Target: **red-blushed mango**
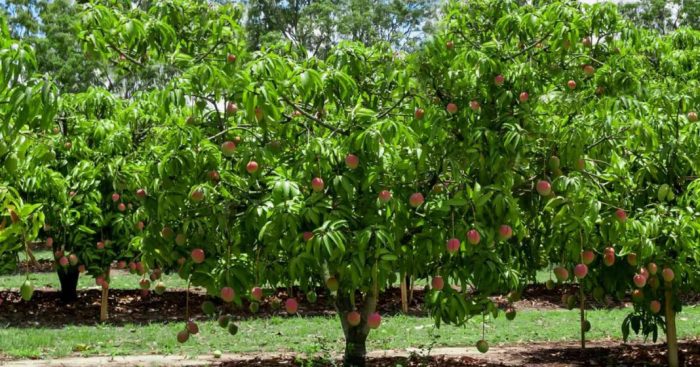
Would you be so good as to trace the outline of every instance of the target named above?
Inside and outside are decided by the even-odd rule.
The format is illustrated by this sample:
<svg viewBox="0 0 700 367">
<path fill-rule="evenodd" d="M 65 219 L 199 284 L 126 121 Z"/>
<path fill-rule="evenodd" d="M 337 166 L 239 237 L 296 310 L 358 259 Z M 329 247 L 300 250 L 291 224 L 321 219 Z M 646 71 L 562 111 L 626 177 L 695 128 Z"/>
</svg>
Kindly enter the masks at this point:
<svg viewBox="0 0 700 367">
<path fill-rule="evenodd" d="M 505 81 L 505 77 L 504 76 L 499 74 L 500 75 L 495 76 L 494 81 L 495 85 L 497 86 L 501 86 L 503 85 Z"/>
<path fill-rule="evenodd" d="M 419 120 L 423 119 L 425 113 L 424 109 L 420 108 L 417 108 L 414 112 L 414 117 Z"/>
<path fill-rule="evenodd" d="M 263 291 L 262 288 L 258 287 L 253 287 L 251 291 L 251 298 L 254 300 L 258 301 L 262 300 L 263 295 Z"/>
<path fill-rule="evenodd" d="M 225 286 L 227 287 L 222 287 L 220 291 L 220 297 L 221 297 L 223 301 L 228 303 L 233 302 L 233 301 L 235 297 L 235 292 L 232 287 Z"/>
<path fill-rule="evenodd" d="M 231 101 L 229 101 L 226 106 L 226 111 L 229 115 L 234 114 L 238 111 L 238 107 L 237 104 Z"/>
<path fill-rule="evenodd" d="M 250 161 L 246 166 L 246 170 L 249 174 L 253 174 L 257 172 L 259 168 L 259 166 L 257 162 L 255 161 Z"/>
<path fill-rule="evenodd" d="M 460 248 L 460 243 L 459 239 L 455 238 L 452 238 L 447 241 L 446 246 L 448 252 L 451 253 L 456 253 Z"/>
<path fill-rule="evenodd" d="M 296 299 L 294 298 L 290 298 L 285 301 L 285 309 L 288 314 L 296 314 L 298 310 L 298 303 Z"/>
<path fill-rule="evenodd" d="M 509 239 L 512 237 L 513 233 L 512 229 L 509 225 L 505 224 L 499 227 L 499 238 L 504 241 Z"/>
<path fill-rule="evenodd" d="M 566 268 L 562 267 L 556 267 L 553 271 L 558 281 L 562 282 L 567 280 L 569 276 L 568 270 Z"/>
<path fill-rule="evenodd" d="M 347 314 L 346 319 L 349 325 L 353 327 L 357 326 L 360 324 L 361 320 L 361 316 L 359 312 L 355 311 L 352 311 Z"/>
<path fill-rule="evenodd" d="M 654 314 L 658 314 L 660 312 L 661 308 L 661 303 L 657 300 L 652 300 L 650 303 L 649 307 L 651 312 Z"/>
<path fill-rule="evenodd" d="M 307 242 L 311 240 L 314 236 L 313 232 L 309 231 L 306 231 L 302 233 L 302 237 L 305 242 Z"/>
<path fill-rule="evenodd" d="M 412 207 L 416 208 L 420 206 L 420 205 L 424 203 L 424 198 L 422 194 L 420 193 L 415 193 L 410 196 L 409 201 L 409 205 Z"/>
<path fill-rule="evenodd" d="M 235 152 L 236 148 L 236 144 L 232 141 L 225 141 L 221 146 L 221 150 L 223 155 L 228 157 L 232 156 Z"/>
<path fill-rule="evenodd" d="M 177 337 L 177 341 L 180 343 L 185 343 L 189 338 L 190 333 L 186 330 L 181 330 L 183 331 L 178 332 Z"/>
<path fill-rule="evenodd" d="M 454 114 L 458 112 L 458 106 L 454 103 L 448 103 L 446 107 L 446 111 L 451 114 Z"/>
<path fill-rule="evenodd" d="M 317 193 L 323 191 L 324 187 L 325 187 L 323 179 L 319 177 L 316 177 L 312 179 L 311 184 L 312 190 Z"/>
<path fill-rule="evenodd" d="M 588 265 L 590 265 L 595 259 L 595 254 L 593 251 L 589 250 L 584 250 L 581 256 L 583 264 Z"/>
<path fill-rule="evenodd" d="M 620 223 L 624 223 L 627 219 L 627 215 L 625 211 L 623 209 L 619 208 L 617 210 L 616 208 L 615 215 L 616 218 Z"/>
<path fill-rule="evenodd" d="M 551 193 L 551 185 L 548 181 L 544 180 L 540 180 L 536 185 L 536 190 L 540 196 L 549 196 Z"/>
<path fill-rule="evenodd" d="M 439 276 L 434 276 L 431 281 L 431 287 L 434 289 L 439 291 L 443 289 L 444 285 L 444 281 L 442 277 L 438 275 Z"/>
<path fill-rule="evenodd" d="M 198 334 L 199 330 L 198 325 L 193 321 L 191 320 L 186 323 L 186 328 L 189 333 L 193 335 L 194 335 Z"/>
<path fill-rule="evenodd" d="M 359 164 L 359 157 L 353 154 L 348 154 L 345 159 L 346 166 L 350 169 L 354 169 L 358 168 Z"/>
<path fill-rule="evenodd" d="M 470 229 L 467 234 L 467 238 L 468 242 L 472 245 L 476 245 L 480 243 L 481 237 L 479 233 L 476 229 Z"/>
<path fill-rule="evenodd" d="M 205 259 L 205 253 L 203 249 L 199 248 L 196 248 L 191 251 L 191 257 L 193 261 L 197 264 L 201 264 Z"/>
<path fill-rule="evenodd" d="M 675 275 L 672 269 L 668 268 L 664 268 L 662 272 L 662 276 L 665 282 L 671 282 L 674 280 L 675 276 Z"/>
<path fill-rule="evenodd" d="M 521 92 L 519 96 L 519 101 L 522 103 L 524 103 L 528 101 L 529 99 L 529 94 L 526 92 Z"/>
<path fill-rule="evenodd" d="M 378 329 L 381 323 L 381 315 L 377 312 L 373 312 L 375 313 L 370 314 L 367 319 L 367 325 L 368 325 L 370 329 Z"/>
<path fill-rule="evenodd" d="M 392 196 L 391 192 L 387 190 L 383 190 L 378 194 L 378 198 L 380 202 L 385 203 L 389 202 L 391 200 Z"/>
</svg>

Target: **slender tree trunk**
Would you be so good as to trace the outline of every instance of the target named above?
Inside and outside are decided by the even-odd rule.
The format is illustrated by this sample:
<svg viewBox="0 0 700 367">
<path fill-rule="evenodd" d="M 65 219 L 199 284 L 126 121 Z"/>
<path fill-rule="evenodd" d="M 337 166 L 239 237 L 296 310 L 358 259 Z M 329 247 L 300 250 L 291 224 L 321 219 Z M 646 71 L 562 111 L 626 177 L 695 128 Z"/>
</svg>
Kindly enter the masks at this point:
<svg viewBox="0 0 700 367">
<path fill-rule="evenodd" d="M 108 318 L 108 288 L 103 288 L 102 291 L 101 301 L 100 314 L 100 321 L 106 321 Z"/>
<path fill-rule="evenodd" d="M 102 290 L 101 300 L 100 315 L 100 321 L 105 321 L 109 318 L 108 313 L 108 296 L 109 288 L 107 287 L 103 287 Z M 108 282 L 109 278 L 109 269 L 108 269 L 105 275 L 105 282 Z"/>
<path fill-rule="evenodd" d="M 585 316 L 585 295 L 583 289 L 583 285 L 579 283 L 580 289 L 580 294 L 579 292 L 580 302 L 580 317 L 581 339 L 581 348 L 584 349 L 586 348 L 585 323 L 586 323 Z"/>
<path fill-rule="evenodd" d="M 353 327 L 348 324 L 347 319 L 347 314 L 354 310 L 350 295 L 340 290 L 336 299 L 336 309 L 342 325 L 346 341 L 343 363 L 343 367 L 365 367 L 367 350 L 366 347 L 366 341 L 370 330 L 367 324 L 368 316 L 376 310 L 377 298 L 375 294 L 370 294 L 365 297 L 363 307 L 359 311 L 361 314 L 361 321 L 359 325 Z"/>
<path fill-rule="evenodd" d="M 679 367 L 678 348 L 675 318 L 675 313 L 672 300 L 673 295 L 672 290 L 672 285 L 670 282 L 666 282 L 665 287 L 666 288 L 665 295 L 665 305 L 666 331 L 668 354 L 668 359 L 669 367 Z"/>
<path fill-rule="evenodd" d="M 413 301 L 413 294 L 414 288 L 411 275 L 408 275 L 407 278 L 407 285 L 409 290 L 408 301 L 410 305 Z"/>
<path fill-rule="evenodd" d="M 59 280 L 61 288 L 60 293 L 60 298 L 62 302 L 66 304 L 70 304 L 77 301 L 77 286 L 79 277 L 79 273 L 75 267 L 69 267 L 65 268 L 58 266 L 57 269 L 57 273 Z"/>
<path fill-rule="evenodd" d="M 401 296 L 402 312 L 405 314 L 409 313 L 408 312 L 408 294 L 407 281 L 407 277 L 404 273 L 401 276 L 401 285 L 400 283 Z"/>
</svg>

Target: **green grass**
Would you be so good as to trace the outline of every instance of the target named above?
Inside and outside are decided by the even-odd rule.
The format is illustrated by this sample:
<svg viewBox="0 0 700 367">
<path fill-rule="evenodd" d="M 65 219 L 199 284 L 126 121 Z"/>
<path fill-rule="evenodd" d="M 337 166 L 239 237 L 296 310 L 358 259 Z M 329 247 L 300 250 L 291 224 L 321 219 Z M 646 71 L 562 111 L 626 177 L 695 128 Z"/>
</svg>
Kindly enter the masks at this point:
<svg viewBox="0 0 700 367">
<path fill-rule="evenodd" d="M 138 289 L 141 276 L 124 272 L 113 272 L 110 281 L 110 289 Z M 50 272 L 48 273 L 32 273 L 29 277 L 33 282 L 36 287 L 46 287 L 60 289 L 60 283 L 56 272 Z M 0 290 L 3 289 L 13 288 L 18 289 L 25 280 L 25 275 L 21 274 L 0 276 Z M 176 274 L 171 274 L 167 275 L 163 275 L 162 278 L 168 288 L 187 288 L 186 280 L 182 279 Z M 94 278 L 90 276 L 80 275 L 77 289 L 81 289 L 96 286 Z"/>
<path fill-rule="evenodd" d="M 138 283 L 142 276 L 126 273 L 128 272 L 112 272 L 111 277 L 110 288 L 115 289 L 139 289 Z M 33 273 L 29 275 L 36 287 L 45 287 L 59 289 L 60 285 L 58 278 L 55 272 L 48 272 L 46 273 Z M 18 289 L 24 281 L 26 275 L 20 274 L 0 276 L 0 290 L 13 288 Z M 186 288 L 186 280 L 182 279 L 176 274 L 170 274 L 168 275 L 163 275 L 162 279 L 169 288 Z M 95 287 L 94 278 L 89 276 L 81 275 L 78 285 L 78 289 L 90 287 Z M 543 282 L 550 278 L 547 272 L 538 272 L 537 278 L 538 282 Z M 423 287 L 429 282 L 424 279 L 415 280 L 414 286 Z M 50 256 L 50 252 L 46 252 Z"/>
<path fill-rule="evenodd" d="M 53 260 L 53 253 L 51 250 L 47 249 L 40 249 L 42 250 L 37 250 L 32 252 L 36 260 Z M 27 257 L 26 252 L 22 251 L 18 253 L 19 259 L 23 261 L 27 259 Z"/>
<path fill-rule="evenodd" d="M 341 352 L 343 347 L 342 331 L 337 317 L 301 317 L 283 318 L 276 317 L 267 319 L 252 319 L 239 322 L 239 335 L 231 336 L 212 321 L 200 322 L 200 333 L 183 345 L 177 344 L 175 334 L 184 327 L 182 323 L 116 327 L 107 325 L 101 326 L 70 326 L 60 329 L 22 328 L 0 328 L 0 353 L 12 358 L 50 358 L 71 355 L 118 355 L 163 354 L 194 355 L 208 353 L 218 349 L 226 353 L 270 351 L 283 351 L 305 353 Z M 473 346 L 481 337 L 481 324 L 476 319 L 465 327 L 443 326 L 439 329 L 434 328 L 432 318 L 395 316 L 385 317 L 380 328 L 371 332 L 368 343 L 370 350 L 387 349 L 426 348 L 434 342 L 434 346 Z M 542 311 L 528 310 L 520 312 L 515 320 L 510 322 L 501 317 L 489 323 L 486 329 L 486 338 L 492 345 L 552 341 L 576 341 L 579 335 L 578 313 L 574 311 L 558 310 Z M 591 311 L 587 314 L 593 328 L 588 335 L 589 340 L 612 339 L 621 340 L 620 323 L 629 310 L 616 309 Z M 678 318 L 679 338 L 697 337 L 700 333 L 700 307 L 694 306 L 685 308 Z M 78 349 L 86 349 L 81 352 L 73 352 Z"/>
</svg>

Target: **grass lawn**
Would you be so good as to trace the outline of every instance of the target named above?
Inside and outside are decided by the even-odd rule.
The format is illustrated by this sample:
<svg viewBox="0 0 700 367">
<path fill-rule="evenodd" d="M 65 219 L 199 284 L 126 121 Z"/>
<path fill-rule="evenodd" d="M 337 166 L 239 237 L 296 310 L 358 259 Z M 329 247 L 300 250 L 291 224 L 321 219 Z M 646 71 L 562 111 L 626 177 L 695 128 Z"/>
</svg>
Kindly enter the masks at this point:
<svg viewBox="0 0 700 367">
<path fill-rule="evenodd" d="M 70 326 L 60 329 L 29 328 L 25 329 L 11 328 L 0 329 L 0 354 L 13 358 L 45 358 L 66 356 L 71 354 L 86 355 L 168 354 L 191 355 L 209 353 L 217 349 L 226 352 L 285 351 L 300 353 L 340 352 L 344 346 L 339 321 L 334 317 L 303 317 L 277 318 L 253 319 L 239 322 L 240 333 L 233 337 L 213 321 L 200 323 L 200 333 L 183 345 L 176 343 L 175 334 L 183 328 L 183 323 L 117 327 L 109 326 Z M 371 332 L 369 339 L 369 349 L 403 349 L 408 347 L 425 348 L 431 346 L 473 346 L 481 337 L 481 325 L 476 319 L 465 327 L 444 326 L 439 329 L 433 327 L 432 318 L 395 316 L 384 318 L 379 329 Z M 492 345 L 546 341 L 576 341 L 579 335 L 578 312 L 561 310 L 543 311 L 529 310 L 520 312 L 514 321 L 508 321 L 501 317 L 489 323 L 486 330 L 486 338 Z M 620 323 L 629 310 L 589 311 L 592 329 L 588 336 L 590 340 L 621 339 Z M 679 337 L 684 338 L 700 336 L 700 307 L 694 306 L 685 308 L 678 318 Z"/>
<path fill-rule="evenodd" d="M 110 281 L 110 288 L 115 289 L 138 289 L 141 276 L 122 271 L 116 273 L 113 271 Z M 50 272 L 46 273 L 31 273 L 29 277 L 33 282 L 36 287 L 48 287 L 58 289 L 60 288 L 60 283 L 56 272 Z M 25 279 L 25 274 L 10 275 L 0 276 L 0 289 L 20 288 Z M 161 279 L 165 282 L 166 286 L 170 288 L 186 288 L 187 285 L 186 280 L 182 279 L 176 274 L 170 274 L 168 275 L 163 275 Z M 90 287 L 95 287 L 95 279 L 90 276 L 80 275 L 77 289 L 82 289 Z"/>
<path fill-rule="evenodd" d="M 138 283 L 142 276 L 121 272 L 117 273 L 113 271 L 111 277 L 110 288 L 115 289 L 139 289 Z M 33 273 L 29 275 L 36 287 L 61 288 L 56 272 L 48 272 L 46 273 Z M 24 281 L 26 275 L 20 274 L 4 275 L 0 276 L 0 290 L 13 288 L 18 289 Z M 168 288 L 186 288 L 186 281 L 175 274 L 162 275 L 162 279 Z M 94 278 L 87 276 L 81 276 L 79 279 L 78 288 L 95 287 Z M 542 283 L 549 279 L 549 272 L 540 270 L 537 274 L 537 282 Z M 421 287 L 425 286 L 429 281 L 425 279 L 419 279 L 415 281 L 414 286 Z M 41 258 L 51 258 L 51 251 L 42 251 L 35 253 L 41 255 Z"/>
<path fill-rule="evenodd" d="M 47 249 L 39 249 L 41 250 L 31 251 L 34 256 L 36 260 L 53 260 L 53 253 L 51 250 Z M 21 250 L 18 254 L 20 260 L 25 261 L 23 260 L 27 260 L 26 252 L 22 251 Z"/>
</svg>

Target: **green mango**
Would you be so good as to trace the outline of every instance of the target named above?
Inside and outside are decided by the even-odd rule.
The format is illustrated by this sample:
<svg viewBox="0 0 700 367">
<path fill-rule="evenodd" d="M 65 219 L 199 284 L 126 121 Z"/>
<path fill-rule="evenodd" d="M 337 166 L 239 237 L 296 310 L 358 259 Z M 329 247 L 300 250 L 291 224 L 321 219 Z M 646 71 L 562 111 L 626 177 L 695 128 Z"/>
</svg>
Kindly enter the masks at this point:
<svg viewBox="0 0 700 367">
<path fill-rule="evenodd" d="M 160 281 L 156 283 L 155 288 L 155 293 L 159 295 L 161 295 L 165 292 L 166 288 L 166 285 L 161 281 Z"/>
<path fill-rule="evenodd" d="M 593 297 L 598 301 L 602 301 L 605 295 L 604 289 L 601 287 L 595 287 L 593 291 Z"/>
<path fill-rule="evenodd" d="M 560 167 L 560 160 L 558 156 L 551 156 L 549 160 L 549 163 L 550 169 L 554 171 L 559 169 Z"/>
<path fill-rule="evenodd" d="M 32 298 L 34 290 L 34 287 L 32 283 L 28 278 L 22 285 L 20 289 L 21 296 L 23 300 L 28 301 Z"/>
<path fill-rule="evenodd" d="M 236 335 L 238 331 L 238 328 L 236 324 L 232 322 L 228 324 L 228 332 L 232 335 Z"/>
<path fill-rule="evenodd" d="M 670 187 L 668 184 L 664 184 L 660 186 L 658 190 L 657 195 L 658 200 L 663 202 L 664 201 L 666 200 L 670 191 Z"/>
<path fill-rule="evenodd" d="M 216 306 L 210 301 L 206 301 L 202 303 L 201 308 L 204 313 L 205 314 L 210 316 L 214 314 L 216 311 Z"/>
<path fill-rule="evenodd" d="M 307 300 L 311 303 L 315 303 L 317 300 L 317 296 L 316 292 L 312 291 L 309 291 L 306 296 Z"/>
<path fill-rule="evenodd" d="M 5 143 L 3 139 L 0 138 L 0 157 L 3 156 L 9 152 L 9 150 L 6 143 Z"/>
<path fill-rule="evenodd" d="M 11 174 L 12 174 L 16 173 L 18 164 L 18 160 L 16 155 L 14 154 L 10 154 L 5 160 L 5 167 L 7 171 Z"/>
<path fill-rule="evenodd" d="M 226 315 L 221 315 L 217 320 L 220 327 L 225 328 L 227 328 L 229 324 L 230 320 L 230 316 Z"/>
</svg>

